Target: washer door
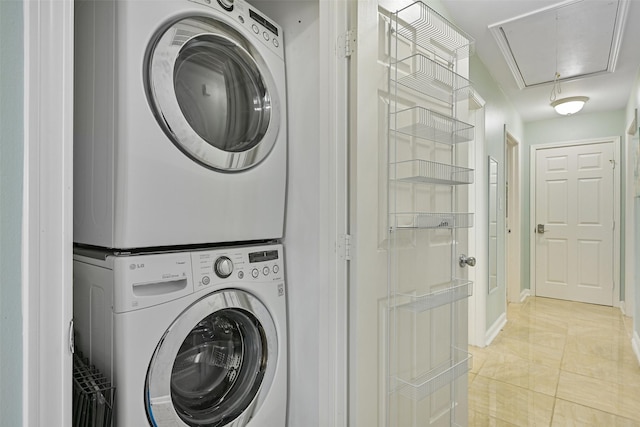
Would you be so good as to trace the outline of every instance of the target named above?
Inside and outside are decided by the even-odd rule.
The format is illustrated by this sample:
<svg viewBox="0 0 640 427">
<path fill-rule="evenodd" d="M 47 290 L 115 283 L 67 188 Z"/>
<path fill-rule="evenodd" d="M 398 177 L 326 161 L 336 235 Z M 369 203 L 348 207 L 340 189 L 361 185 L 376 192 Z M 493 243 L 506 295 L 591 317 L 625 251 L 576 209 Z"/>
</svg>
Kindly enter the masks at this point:
<svg viewBox="0 0 640 427">
<path fill-rule="evenodd" d="M 266 307 L 251 294 L 238 290 L 227 290 L 213 293 L 199 300 L 186 309 L 174 322 L 164 334 L 157 347 L 150 363 L 146 379 L 145 396 L 148 417 L 152 426 L 176 426 L 239 427 L 244 425 L 261 403 L 273 380 L 277 357 L 277 338 L 275 325 Z"/>
<path fill-rule="evenodd" d="M 189 17 L 175 22 L 159 34 L 151 45 L 147 56 L 145 81 L 148 99 L 157 120 L 164 131 L 177 147 L 198 163 L 210 168 L 226 171 L 240 171 L 256 165 L 268 155 L 276 141 L 279 132 L 280 116 L 279 101 L 274 80 L 263 58 L 253 45 L 237 31 L 225 23 L 208 17 Z"/>
</svg>

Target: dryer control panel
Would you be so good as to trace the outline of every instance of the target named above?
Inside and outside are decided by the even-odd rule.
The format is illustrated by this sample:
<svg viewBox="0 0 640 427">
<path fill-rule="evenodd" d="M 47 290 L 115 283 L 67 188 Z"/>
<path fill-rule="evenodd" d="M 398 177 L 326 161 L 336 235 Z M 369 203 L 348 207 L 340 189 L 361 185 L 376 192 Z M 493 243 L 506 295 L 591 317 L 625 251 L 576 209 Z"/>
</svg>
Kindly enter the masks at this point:
<svg viewBox="0 0 640 427">
<path fill-rule="evenodd" d="M 214 9 L 227 14 L 251 34 L 264 45 L 277 54 L 280 58 L 284 58 L 283 35 L 283 31 L 281 27 L 261 12 L 242 0 L 188 0 Z"/>
<path fill-rule="evenodd" d="M 196 290 L 221 284 L 232 286 L 232 282 L 242 282 L 247 283 L 283 281 L 284 275 L 283 269 L 282 248 L 280 244 L 271 246 L 258 246 L 251 248 L 229 248 L 191 252 L 194 283 Z"/>
</svg>

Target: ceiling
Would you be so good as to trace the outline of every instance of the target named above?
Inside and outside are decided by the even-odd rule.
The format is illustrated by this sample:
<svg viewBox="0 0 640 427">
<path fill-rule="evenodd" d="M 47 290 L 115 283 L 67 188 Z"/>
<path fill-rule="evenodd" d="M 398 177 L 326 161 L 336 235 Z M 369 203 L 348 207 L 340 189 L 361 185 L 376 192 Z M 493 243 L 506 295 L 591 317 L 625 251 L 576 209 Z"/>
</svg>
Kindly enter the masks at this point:
<svg viewBox="0 0 640 427">
<path fill-rule="evenodd" d="M 625 108 L 640 65 L 640 51 L 637 46 L 640 35 L 640 0 L 570 0 L 566 1 L 548 0 L 441 0 L 458 27 L 476 40 L 475 51 L 525 122 L 559 117 L 549 105 L 555 74 L 560 73 L 560 92 L 556 97 L 586 96 L 590 98 L 580 114 L 616 110 Z"/>
</svg>

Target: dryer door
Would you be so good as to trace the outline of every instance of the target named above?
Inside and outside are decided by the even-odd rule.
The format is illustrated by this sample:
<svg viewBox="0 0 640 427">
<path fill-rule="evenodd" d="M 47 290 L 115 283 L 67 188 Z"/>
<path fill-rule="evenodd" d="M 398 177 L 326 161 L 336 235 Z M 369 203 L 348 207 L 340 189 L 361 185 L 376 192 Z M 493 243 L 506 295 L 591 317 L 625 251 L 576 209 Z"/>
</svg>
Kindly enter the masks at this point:
<svg viewBox="0 0 640 427">
<path fill-rule="evenodd" d="M 148 417 L 152 426 L 177 426 L 237 427 L 244 426 L 261 404 L 272 383 L 275 372 L 277 356 L 277 338 L 275 325 L 266 307 L 251 294 L 237 290 L 227 290 L 213 293 L 199 300 L 186 309 L 172 324 L 161 339 L 150 362 L 146 380 L 145 397 Z"/>
<path fill-rule="evenodd" d="M 240 171 L 256 165 L 269 154 L 278 136 L 280 121 L 280 105 L 274 79 L 265 61 L 253 44 L 237 31 L 225 23 L 208 17 L 189 17 L 175 22 L 158 34 L 149 50 L 146 63 L 146 86 L 148 99 L 157 120 L 164 131 L 177 147 L 194 160 L 207 167 L 225 171 Z"/>
</svg>

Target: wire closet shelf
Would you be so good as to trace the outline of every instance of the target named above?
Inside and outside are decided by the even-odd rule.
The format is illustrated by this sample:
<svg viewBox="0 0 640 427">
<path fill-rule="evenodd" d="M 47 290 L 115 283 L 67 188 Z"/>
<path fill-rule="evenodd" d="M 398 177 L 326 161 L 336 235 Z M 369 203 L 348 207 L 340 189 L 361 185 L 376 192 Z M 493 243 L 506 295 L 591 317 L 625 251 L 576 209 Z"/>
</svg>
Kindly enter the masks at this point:
<svg viewBox="0 0 640 427">
<path fill-rule="evenodd" d="M 466 326 L 466 301 L 473 293 L 473 283 L 457 263 L 460 239 L 474 223 L 474 213 L 466 212 L 467 204 L 462 202 L 474 181 L 474 170 L 466 164 L 472 151 L 467 144 L 476 140 L 474 125 L 467 123 L 469 101 L 475 94 L 468 77 L 468 58 L 473 54 L 474 40 L 424 3 L 417 1 L 390 14 L 389 39 L 387 194 L 388 206 L 388 286 L 386 328 L 387 340 L 386 427 L 422 426 L 422 417 L 432 421 L 438 417 L 446 417 L 449 426 L 465 425 L 467 420 L 459 404 L 465 399 L 466 375 L 472 365 L 472 356 L 466 351 L 467 339 L 459 334 Z M 438 410 L 431 412 L 433 402 L 439 402 Z"/>
</svg>

